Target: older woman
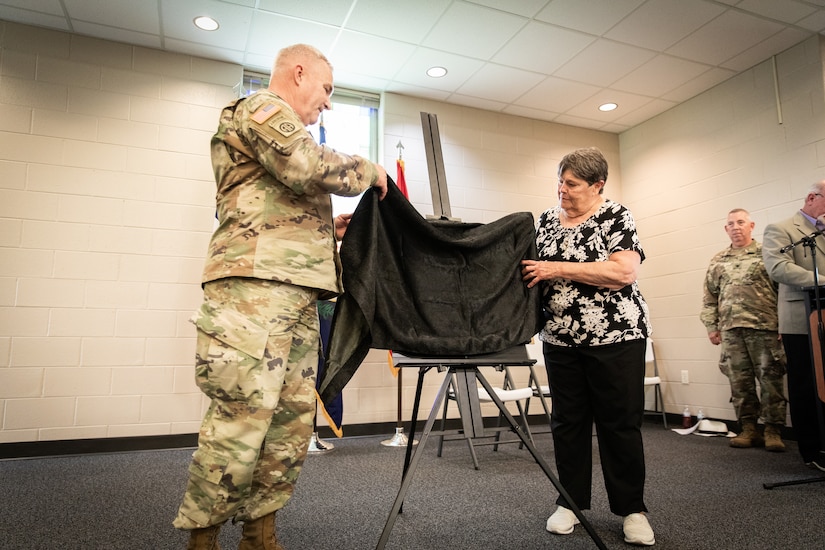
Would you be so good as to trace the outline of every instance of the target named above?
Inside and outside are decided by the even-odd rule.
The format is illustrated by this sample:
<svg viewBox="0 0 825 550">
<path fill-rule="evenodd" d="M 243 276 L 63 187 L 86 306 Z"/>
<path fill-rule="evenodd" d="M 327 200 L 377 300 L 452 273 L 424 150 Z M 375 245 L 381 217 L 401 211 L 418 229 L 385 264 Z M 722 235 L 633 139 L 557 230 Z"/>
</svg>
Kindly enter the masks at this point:
<svg viewBox="0 0 825 550">
<path fill-rule="evenodd" d="M 644 256 L 630 211 L 602 195 L 608 173 L 607 161 L 597 148 L 578 149 L 565 156 L 559 165 L 558 206 L 542 213 L 537 226 L 538 261 L 523 260 L 522 274 L 529 288 L 542 282 L 546 323 L 540 335 L 553 399 L 552 429 L 559 480 L 580 510 L 591 506 L 592 456 L 592 427 L 595 422 L 602 468 L 611 511 L 624 517 L 623 528 L 626 543 L 653 546 L 654 534 L 644 513 L 647 509 L 644 502 L 645 465 L 641 428 L 644 405 L 644 360 L 646 341 L 650 328 L 647 307 L 636 283 L 637 270 Z M 558 508 L 547 520 L 547 530 L 556 534 L 570 534 L 579 521 L 560 495 L 556 502 Z"/>
</svg>

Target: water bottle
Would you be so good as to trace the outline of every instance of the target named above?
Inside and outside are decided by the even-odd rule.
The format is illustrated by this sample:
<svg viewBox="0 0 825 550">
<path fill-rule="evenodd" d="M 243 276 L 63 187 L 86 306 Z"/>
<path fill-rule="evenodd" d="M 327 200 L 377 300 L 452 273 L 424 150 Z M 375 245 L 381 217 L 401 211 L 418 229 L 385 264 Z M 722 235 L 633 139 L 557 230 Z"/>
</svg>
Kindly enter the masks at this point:
<svg viewBox="0 0 825 550">
<path fill-rule="evenodd" d="M 692 420 L 690 411 L 688 406 L 685 406 L 682 416 L 682 428 L 690 428 L 692 425 Z"/>
<path fill-rule="evenodd" d="M 705 416 L 702 409 L 700 408 L 697 413 L 697 423 L 701 422 L 705 417 Z"/>
</svg>

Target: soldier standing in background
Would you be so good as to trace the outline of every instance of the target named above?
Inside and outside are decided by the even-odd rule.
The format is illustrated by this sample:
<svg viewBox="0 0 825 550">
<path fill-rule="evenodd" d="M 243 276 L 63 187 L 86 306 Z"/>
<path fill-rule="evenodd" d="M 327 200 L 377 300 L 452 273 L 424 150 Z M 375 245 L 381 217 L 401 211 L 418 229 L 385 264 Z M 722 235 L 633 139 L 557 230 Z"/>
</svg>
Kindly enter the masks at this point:
<svg viewBox="0 0 825 550">
<path fill-rule="evenodd" d="M 217 184 L 218 226 L 211 239 L 203 277 L 204 303 L 193 318 L 197 331 L 195 376 L 199 388 L 212 399 L 200 429 L 198 445 L 189 468 L 189 483 L 173 526 L 190 531 L 189 549 L 217 549 L 219 527 L 229 519 L 244 523 L 240 549 L 282 550 L 275 533 L 275 513 L 290 499 L 308 449 L 315 408 L 315 379 L 320 343 L 316 301 L 341 294 L 340 264 L 334 239 L 344 231 L 350 218 L 341 215 L 333 221 L 330 194 L 354 196 L 374 185 L 382 198 L 386 195 L 387 175 L 383 167 L 358 156 L 345 155 L 315 141 L 305 127 L 316 122 L 322 111 L 331 108 L 330 99 L 333 89 L 332 66 L 318 49 L 300 44 L 281 49 L 275 61 L 268 89 L 230 103 L 221 113 L 218 129 L 211 142 L 212 162 Z"/>
<path fill-rule="evenodd" d="M 787 402 L 784 395 L 785 356 L 778 336 L 777 293 L 776 285 L 769 278 L 763 262 L 761 244 L 751 238 L 755 224 L 746 210 L 737 207 L 728 214 L 725 230 L 730 238 L 731 246 L 715 255 L 711 261 L 705 277 L 701 320 L 707 329 L 709 339 L 713 345 L 721 345 L 720 370 L 729 378 L 733 405 L 743 432 L 729 441 L 731 447 L 744 448 L 764 445 L 768 451 L 785 451 L 785 446 L 781 438 L 781 429 L 785 423 Z M 762 415 L 765 423 L 764 439 L 757 429 L 757 422 Z M 761 397 L 757 393 L 756 380 L 759 384 Z"/>
</svg>

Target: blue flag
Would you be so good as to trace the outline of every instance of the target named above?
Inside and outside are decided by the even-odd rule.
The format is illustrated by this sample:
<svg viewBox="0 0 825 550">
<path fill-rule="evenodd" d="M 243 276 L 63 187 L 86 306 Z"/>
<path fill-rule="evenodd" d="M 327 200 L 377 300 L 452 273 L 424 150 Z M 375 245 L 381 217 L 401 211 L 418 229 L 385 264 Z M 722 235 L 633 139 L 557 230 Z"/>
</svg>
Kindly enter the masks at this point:
<svg viewBox="0 0 825 550">
<path fill-rule="evenodd" d="M 321 381 L 325 370 L 325 359 L 327 354 L 329 338 L 335 306 L 334 302 L 326 300 L 319 300 L 317 304 L 319 320 L 320 333 L 323 353 L 319 356 L 318 369 L 316 380 L 316 392 Z M 325 406 L 321 398 L 317 399 L 320 408 L 330 427 L 337 437 L 342 437 L 342 427 L 343 403 L 342 394 L 339 394 L 333 401 Z"/>
</svg>

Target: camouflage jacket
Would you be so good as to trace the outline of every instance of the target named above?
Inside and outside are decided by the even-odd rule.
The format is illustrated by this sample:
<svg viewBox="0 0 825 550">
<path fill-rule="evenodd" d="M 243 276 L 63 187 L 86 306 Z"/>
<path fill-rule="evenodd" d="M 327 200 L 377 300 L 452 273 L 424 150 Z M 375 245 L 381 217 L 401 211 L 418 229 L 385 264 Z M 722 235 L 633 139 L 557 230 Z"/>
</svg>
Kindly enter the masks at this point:
<svg viewBox="0 0 825 550">
<path fill-rule="evenodd" d="M 278 96 L 265 89 L 247 97 L 234 101 L 222 110 L 218 129 L 211 141 L 211 156 L 217 187 L 216 197 L 218 225 L 211 239 L 202 281 L 206 282 L 227 277 L 248 277 L 278 281 L 320 290 L 322 299 L 341 293 L 340 263 L 335 242 L 330 194 L 356 196 L 377 181 L 378 174 L 374 165 L 364 158 L 342 154 L 329 147 L 316 143 L 293 109 Z"/>
<path fill-rule="evenodd" d="M 748 246 L 741 248 L 729 247 L 715 255 L 710 262 L 704 282 L 703 305 L 700 318 L 709 333 L 713 331 L 722 331 L 734 328 L 749 328 L 776 331 L 778 327 L 776 285 L 770 280 L 763 262 L 761 244 L 754 240 Z"/>
</svg>

